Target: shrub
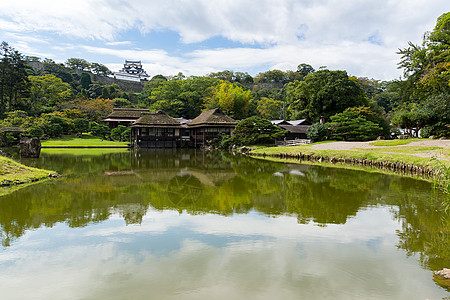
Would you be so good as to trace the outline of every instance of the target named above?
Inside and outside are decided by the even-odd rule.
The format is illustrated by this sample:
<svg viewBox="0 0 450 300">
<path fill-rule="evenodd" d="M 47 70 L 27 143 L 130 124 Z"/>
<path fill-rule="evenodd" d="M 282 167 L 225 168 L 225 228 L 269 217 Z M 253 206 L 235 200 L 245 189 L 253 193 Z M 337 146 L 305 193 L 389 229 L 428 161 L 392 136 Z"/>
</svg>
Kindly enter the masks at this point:
<svg viewBox="0 0 450 300">
<path fill-rule="evenodd" d="M 328 133 L 328 129 L 327 128 L 324 124 L 320 123 L 314 123 L 309 127 L 307 131 L 307 135 L 308 139 L 310 139 L 314 142 L 322 141 L 323 140 L 327 137 Z"/>
</svg>

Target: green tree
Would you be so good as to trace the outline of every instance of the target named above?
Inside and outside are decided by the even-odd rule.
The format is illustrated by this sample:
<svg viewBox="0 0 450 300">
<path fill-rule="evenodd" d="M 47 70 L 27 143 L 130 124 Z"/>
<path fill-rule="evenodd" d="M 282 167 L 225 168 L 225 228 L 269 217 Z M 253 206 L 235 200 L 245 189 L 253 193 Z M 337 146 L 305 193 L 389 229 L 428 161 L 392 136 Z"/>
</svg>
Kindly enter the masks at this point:
<svg viewBox="0 0 450 300">
<path fill-rule="evenodd" d="M 105 125 L 101 124 L 93 123 L 90 128 L 93 135 L 98 136 L 102 136 L 100 137 L 106 138 L 106 136 L 110 134 L 110 132 L 109 128 Z"/>
<path fill-rule="evenodd" d="M 117 125 L 119 126 L 111 130 L 111 136 L 114 140 L 123 141 L 124 133 L 127 129 L 126 127 L 122 125 Z"/>
<path fill-rule="evenodd" d="M 328 133 L 328 128 L 323 124 L 318 122 L 313 124 L 307 129 L 307 136 L 312 142 L 316 142 L 324 140 L 327 137 Z"/>
<path fill-rule="evenodd" d="M 0 46 L 0 114 L 18 108 L 23 97 L 27 96 L 29 92 L 29 85 L 28 74 L 26 70 L 25 62 L 21 53 L 20 53 L 10 46 L 6 42 L 2 42 Z"/>
<path fill-rule="evenodd" d="M 423 42 L 421 46 L 408 42 L 408 48 L 400 49 L 398 53 L 402 56 L 399 67 L 404 69 L 404 74 L 407 79 L 407 83 L 406 87 L 411 91 L 411 94 L 423 99 L 424 97 L 434 93 L 450 93 L 450 11 L 441 15 L 437 20 L 436 25 L 433 31 L 425 33 Z"/>
<path fill-rule="evenodd" d="M 349 108 L 342 112 L 330 117 L 331 122 L 326 125 L 330 130 L 332 139 L 348 141 L 362 141 L 373 140 L 383 132 L 383 128 L 374 122 L 369 120 L 366 115 L 369 108 Z"/>
<path fill-rule="evenodd" d="M 84 72 L 81 74 L 80 81 L 81 87 L 86 90 L 87 90 L 92 83 L 90 74 L 86 72 Z"/>
<path fill-rule="evenodd" d="M 283 101 L 278 101 L 270 98 L 264 97 L 260 97 L 262 98 L 257 101 L 257 107 L 258 113 L 261 118 L 269 119 L 281 119 L 282 117 L 283 103 L 284 105 Z"/>
<path fill-rule="evenodd" d="M 321 116 L 329 117 L 337 113 L 341 113 L 347 108 L 356 106 L 367 105 L 368 103 L 363 90 L 355 81 L 350 79 L 345 71 L 332 71 L 325 69 L 312 73 L 308 74 L 303 81 L 296 81 L 288 84 L 286 91 L 286 100 L 288 104 L 288 109 L 291 119 L 306 118 L 311 121 L 317 120 Z"/>
<path fill-rule="evenodd" d="M 273 144 L 276 140 L 285 136 L 287 132 L 279 127 L 272 124 L 269 120 L 260 118 L 256 116 L 253 116 L 240 121 L 233 132 L 233 136 L 228 139 L 224 140 L 223 146 L 240 145 L 268 144 Z"/>
<path fill-rule="evenodd" d="M 29 80 L 31 85 L 30 90 L 30 99 L 29 97 L 30 108 L 35 111 L 39 111 L 40 107 L 47 106 L 53 107 L 58 103 L 67 101 L 73 99 L 73 94 L 71 88 L 69 84 L 64 82 L 59 78 L 54 75 L 50 74 L 46 74 L 41 76 L 29 76 Z"/>
<path fill-rule="evenodd" d="M 248 117 L 249 106 L 252 100 L 252 96 L 250 91 L 244 90 L 243 88 L 236 85 L 228 82 L 222 81 L 221 83 L 209 89 L 209 93 L 204 99 L 206 108 L 208 109 L 219 108 L 226 114 L 236 119 L 242 119 Z"/>
<path fill-rule="evenodd" d="M 73 121 L 73 127 L 75 132 L 79 134 L 86 132 L 88 132 L 90 127 L 90 124 L 88 120 L 84 118 L 78 118 Z"/>
<path fill-rule="evenodd" d="M 304 77 L 311 73 L 313 73 L 315 72 L 314 68 L 311 65 L 303 63 L 301 64 L 299 64 L 296 71 L 300 73 L 302 77 Z"/>
<path fill-rule="evenodd" d="M 90 65 L 89 62 L 83 59 L 77 58 L 69 58 L 66 62 L 67 67 L 78 70 L 83 71 L 88 70 L 90 69 Z"/>
<path fill-rule="evenodd" d="M 100 76 L 107 76 L 112 74 L 112 73 L 105 65 L 97 63 L 92 63 L 90 66 L 90 68 L 92 72 L 93 73 Z"/>
</svg>

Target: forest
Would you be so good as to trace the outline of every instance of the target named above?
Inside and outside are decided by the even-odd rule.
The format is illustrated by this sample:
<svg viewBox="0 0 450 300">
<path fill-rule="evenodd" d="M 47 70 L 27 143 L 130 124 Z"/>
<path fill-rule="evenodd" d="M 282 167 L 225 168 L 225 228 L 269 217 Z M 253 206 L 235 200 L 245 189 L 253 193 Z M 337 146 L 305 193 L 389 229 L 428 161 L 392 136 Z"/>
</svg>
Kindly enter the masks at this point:
<svg viewBox="0 0 450 300">
<path fill-rule="evenodd" d="M 422 44 L 417 45 L 410 42 L 397 52 L 399 56 L 398 68 L 403 70 L 403 78 L 387 81 L 352 76 L 344 70 L 329 70 L 326 66 L 315 69 L 307 63 L 300 63 L 296 70 L 271 70 L 252 76 L 247 73 L 226 70 L 201 76 L 186 76 L 181 73 L 174 76 L 156 75 L 144 84 L 140 92 L 124 90 L 117 84 L 109 84 L 96 79 L 109 76 L 113 73 L 104 65 L 79 58 L 69 58 L 64 64 L 45 58 L 25 56 L 4 41 L 0 46 L 0 128 L 21 127 L 25 135 L 43 138 L 56 137 L 66 134 L 89 132 L 95 135 L 107 137 L 112 135 L 102 121 L 115 107 L 149 108 L 153 110 L 163 110 L 171 116 L 192 119 L 205 109 L 218 108 L 238 121 L 252 118 L 273 120 L 278 119 L 306 119 L 313 124 L 308 133 L 314 140 L 328 139 L 343 140 L 367 140 L 379 137 L 390 138 L 400 133 L 399 128 L 411 136 L 430 138 L 450 137 L 450 12 L 441 15 L 431 31 L 425 32 Z M 8 131 L 4 143 L 12 143 L 17 140 L 17 136 Z M 318 123 L 321 117 L 325 118 L 326 124 Z M 40 68 L 32 67 L 35 62 L 40 62 Z"/>
</svg>

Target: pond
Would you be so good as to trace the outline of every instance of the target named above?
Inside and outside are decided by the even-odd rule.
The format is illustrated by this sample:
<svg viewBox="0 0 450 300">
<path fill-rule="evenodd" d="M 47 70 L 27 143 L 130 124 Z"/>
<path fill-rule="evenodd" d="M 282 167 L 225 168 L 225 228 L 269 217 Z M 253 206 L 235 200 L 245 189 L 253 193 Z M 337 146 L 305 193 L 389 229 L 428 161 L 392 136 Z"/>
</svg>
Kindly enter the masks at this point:
<svg viewBox="0 0 450 300">
<path fill-rule="evenodd" d="M 440 299 L 450 296 L 449 290 L 431 272 L 450 266 L 449 216 L 442 213 L 438 200 L 434 199 L 430 182 L 405 177 L 336 168 L 269 162 L 223 152 L 205 152 L 198 150 L 153 149 L 148 151 L 97 152 L 75 151 L 44 151 L 39 159 L 21 160 L 24 164 L 58 171 L 62 178 L 31 185 L 0 198 L 0 293 L 2 299 Z"/>
</svg>

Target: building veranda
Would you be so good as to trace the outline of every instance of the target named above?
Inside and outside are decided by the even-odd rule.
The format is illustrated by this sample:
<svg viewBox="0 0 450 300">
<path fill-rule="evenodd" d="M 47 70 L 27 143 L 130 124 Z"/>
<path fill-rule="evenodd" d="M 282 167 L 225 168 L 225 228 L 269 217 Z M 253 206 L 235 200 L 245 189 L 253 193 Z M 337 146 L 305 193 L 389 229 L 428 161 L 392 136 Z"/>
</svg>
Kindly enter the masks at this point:
<svg viewBox="0 0 450 300">
<path fill-rule="evenodd" d="M 198 116 L 192 120 L 188 120 L 183 118 L 174 118 L 168 115 L 163 111 L 151 112 L 147 109 L 138 109 L 116 108 L 113 111 L 104 121 L 108 123 L 110 128 L 114 128 L 120 125 L 130 126 L 131 130 L 131 141 L 134 146 L 138 148 L 172 148 L 201 147 L 206 145 L 211 141 L 217 138 L 222 134 L 230 135 L 238 122 L 226 115 L 219 109 L 215 109 L 204 111 Z"/>
</svg>

